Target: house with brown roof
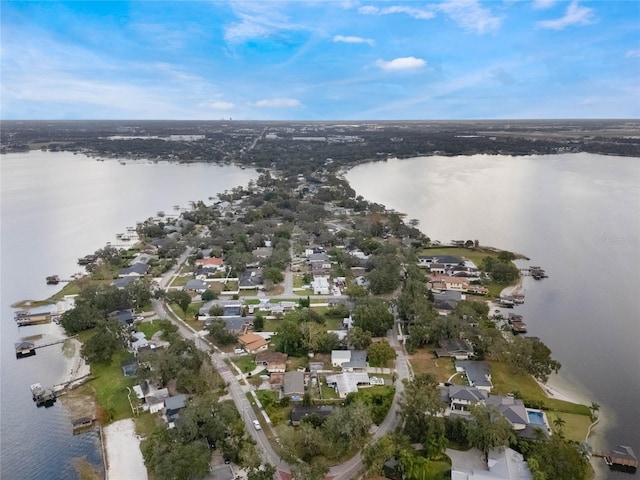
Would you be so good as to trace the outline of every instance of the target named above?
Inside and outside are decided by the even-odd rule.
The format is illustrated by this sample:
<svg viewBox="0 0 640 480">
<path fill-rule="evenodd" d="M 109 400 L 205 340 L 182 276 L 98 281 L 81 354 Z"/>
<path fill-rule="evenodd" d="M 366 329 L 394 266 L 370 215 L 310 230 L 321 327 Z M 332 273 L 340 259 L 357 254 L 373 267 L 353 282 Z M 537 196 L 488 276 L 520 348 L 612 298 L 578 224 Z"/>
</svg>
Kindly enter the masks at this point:
<svg viewBox="0 0 640 480">
<path fill-rule="evenodd" d="M 286 368 L 286 363 L 288 358 L 287 354 L 265 350 L 266 351 L 261 351 L 256 354 L 255 361 L 256 365 L 263 365 L 269 373 L 281 373 L 285 372 Z"/>
<path fill-rule="evenodd" d="M 258 334 L 251 332 L 245 334 L 238 337 L 238 343 L 249 353 L 255 353 L 267 350 L 269 343 L 270 342 Z"/>
</svg>

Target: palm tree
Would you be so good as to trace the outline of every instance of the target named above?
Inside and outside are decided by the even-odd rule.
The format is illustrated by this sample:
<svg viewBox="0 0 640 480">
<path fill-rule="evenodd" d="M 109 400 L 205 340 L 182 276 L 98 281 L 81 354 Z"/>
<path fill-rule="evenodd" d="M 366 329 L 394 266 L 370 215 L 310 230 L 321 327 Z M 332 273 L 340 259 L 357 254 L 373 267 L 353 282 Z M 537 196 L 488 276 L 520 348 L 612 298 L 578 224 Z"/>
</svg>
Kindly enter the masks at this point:
<svg viewBox="0 0 640 480">
<path fill-rule="evenodd" d="M 561 417 L 559 416 L 554 419 L 553 424 L 557 429 L 558 436 L 563 439 L 564 435 L 563 428 L 566 423 L 566 421 Z"/>
<path fill-rule="evenodd" d="M 592 402 L 590 407 L 589 408 L 590 412 L 591 410 L 591 420 L 593 421 L 597 418 L 599 410 L 600 410 L 600 406 L 598 403 L 594 402 Z"/>
</svg>

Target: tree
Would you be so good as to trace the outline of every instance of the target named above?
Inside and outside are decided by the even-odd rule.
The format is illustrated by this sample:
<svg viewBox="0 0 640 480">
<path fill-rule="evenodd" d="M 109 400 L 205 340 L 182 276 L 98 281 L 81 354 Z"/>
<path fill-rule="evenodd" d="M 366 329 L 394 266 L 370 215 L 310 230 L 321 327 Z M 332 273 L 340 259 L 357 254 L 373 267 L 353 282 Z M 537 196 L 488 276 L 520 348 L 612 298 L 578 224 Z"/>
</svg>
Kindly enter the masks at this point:
<svg viewBox="0 0 640 480">
<path fill-rule="evenodd" d="M 224 346 L 225 345 L 231 345 L 237 343 L 237 336 L 229 331 L 226 324 L 224 320 L 216 318 L 208 325 L 208 329 L 211 335 L 217 344 Z"/>
<path fill-rule="evenodd" d="M 485 462 L 488 462 L 488 456 L 490 451 L 494 448 L 502 446 L 506 446 L 515 441 L 515 435 L 509 423 L 494 406 L 488 406 L 479 404 L 471 407 L 471 419 L 468 434 L 468 440 L 470 445 L 477 448 L 483 452 L 485 458 Z"/>
<path fill-rule="evenodd" d="M 217 299 L 218 298 L 217 294 L 213 291 L 209 289 L 202 293 L 201 298 L 204 302 L 206 302 Z"/>
<path fill-rule="evenodd" d="M 265 464 L 260 468 L 255 468 L 251 469 L 248 473 L 247 480 L 273 480 L 274 477 L 277 471 L 275 467 L 269 464 Z"/>
<path fill-rule="evenodd" d="M 212 305 L 209 310 L 208 314 L 211 316 L 215 317 L 219 317 L 223 315 L 224 313 L 224 309 L 222 306 L 218 305 Z"/>
<path fill-rule="evenodd" d="M 360 327 L 364 330 L 369 332 L 374 336 L 385 336 L 387 332 L 393 325 L 394 319 L 387 302 L 379 298 L 372 298 L 368 299 L 361 299 L 358 303 L 353 314 L 354 322 L 354 326 Z"/>
<path fill-rule="evenodd" d="M 255 317 L 253 322 L 254 326 L 254 331 L 259 332 L 263 331 L 264 327 L 264 318 L 259 312 Z"/>
<path fill-rule="evenodd" d="M 387 339 L 383 339 L 382 341 L 378 341 L 371 344 L 367 350 L 367 352 L 369 363 L 372 367 L 388 367 L 390 362 L 396 358 L 396 352 L 388 343 Z"/>
<path fill-rule="evenodd" d="M 126 335 L 123 334 L 120 325 L 107 325 L 107 323 L 102 323 L 97 327 L 95 332 L 83 345 L 81 349 L 81 355 L 90 363 L 102 364 L 107 365 L 111 364 L 112 358 L 114 354 L 125 350 Z"/>
<path fill-rule="evenodd" d="M 191 296 L 187 292 L 183 291 L 175 290 L 177 291 L 169 291 L 166 295 L 167 300 L 171 303 L 176 303 L 180 307 L 182 311 L 186 314 L 189 306 L 191 302 Z"/>
<path fill-rule="evenodd" d="M 294 356 L 300 356 L 306 354 L 303 334 L 298 325 L 295 321 L 284 319 L 277 329 L 274 341 L 276 350 Z"/>
<path fill-rule="evenodd" d="M 351 283 L 347 285 L 346 292 L 350 299 L 353 300 L 369 296 L 369 291 L 363 286 L 359 285 L 355 283 Z"/>
<path fill-rule="evenodd" d="M 533 442 L 528 444 L 529 451 L 528 456 L 528 463 L 535 459 L 538 470 L 544 477 L 540 475 L 536 478 L 543 478 L 547 480 L 585 480 L 589 474 L 588 461 L 581 453 L 579 449 L 579 444 L 561 438 L 557 435 L 553 435 L 546 440 Z"/>
<path fill-rule="evenodd" d="M 399 411 L 403 421 L 403 428 L 404 432 L 412 441 L 421 443 L 425 441 L 430 422 L 444 412 L 445 405 L 440 396 L 438 388 L 438 384 L 433 376 L 429 374 L 418 374 L 409 382 L 404 379 L 405 389 L 401 395 L 399 405 Z"/>
<path fill-rule="evenodd" d="M 370 332 L 364 330 L 360 327 L 356 326 L 348 330 L 347 334 L 345 338 L 345 343 L 350 346 L 357 350 L 364 350 L 368 348 L 372 341 Z"/>
<path fill-rule="evenodd" d="M 378 476 L 382 474 L 384 466 L 384 464 L 396 454 L 396 440 L 393 434 L 386 434 L 375 442 L 369 445 L 363 450 L 362 455 L 363 462 L 366 467 L 366 471 L 367 477 Z"/>
<path fill-rule="evenodd" d="M 279 284 L 284 280 L 284 276 L 280 268 L 274 267 L 268 267 L 263 270 L 263 279 L 272 283 L 273 284 Z"/>
<path fill-rule="evenodd" d="M 401 280 L 400 273 L 400 259 L 394 254 L 387 254 L 374 257 L 373 262 L 374 268 L 367 276 L 369 283 L 369 287 L 372 293 L 376 294 L 391 293 L 399 286 Z"/>
<path fill-rule="evenodd" d="M 558 416 L 553 420 L 553 424 L 556 429 L 556 432 L 559 437 L 564 438 L 564 426 L 566 422 L 562 417 Z"/>
</svg>

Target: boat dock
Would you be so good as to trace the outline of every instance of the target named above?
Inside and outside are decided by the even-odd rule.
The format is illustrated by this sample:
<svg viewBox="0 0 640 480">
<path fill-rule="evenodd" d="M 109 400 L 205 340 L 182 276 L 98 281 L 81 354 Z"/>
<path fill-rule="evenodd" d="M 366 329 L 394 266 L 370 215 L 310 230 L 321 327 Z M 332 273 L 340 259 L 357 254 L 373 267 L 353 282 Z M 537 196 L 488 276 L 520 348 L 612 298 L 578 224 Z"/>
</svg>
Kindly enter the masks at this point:
<svg viewBox="0 0 640 480">
<path fill-rule="evenodd" d="M 602 457 L 607 465 L 614 468 L 615 466 L 636 469 L 638 465 L 638 459 L 631 447 L 620 445 L 610 452 L 596 451 L 592 452 L 591 455 L 597 457 Z"/>
<path fill-rule="evenodd" d="M 41 344 L 36 345 L 35 342 L 25 340 L 14 344 L 16 351 L 16 358 L 23 358 L 31 356 L 36 354 L 36 349 L 38 349 L 64 343 L 66 340 L 71 339 L 76 337 L 76 335 L 62 339 L 53 341 L 47 343 Z"/>
<path fill-rule="evenodd" d="M 51 406 L 56 400 L 56 396 L 53 389 L 44 387 L 39 383 L 35 383 L 30 386 L 30 389 L 32 393 L 32 398 L 38 407 L 43 405 L 47 406 Z"/>
<path fill-rule="evenodd" d="M 523 320 L 523 316 L 517 314 L 509 313 L 507 320 L 510 326 L 513 333 L 516 334 L 527 333 L 527 329 L 526 325 Z"/>
<path fill-rule="evenodd" d="M 521 269 L 521 272 L 527 275 L 532 276 L 535 280 L 539 280 L 544 278 L 548 278 L 548 276 L 545 271 L 545 270 L 540 267 L 540 266 L 530 266 L 527 268 Z"/>
<path fill-rule="evenodd" d="M 31 313 L 26 310 L 21 310 L 16 312 L 15 311 L 14 319 L 19 326 L 36 325 L 34 324 L 47 323 L 52 321 L 56 321 L 59 319 L 60 315 L 56 313 L 50 312 Z"/>
</svg>

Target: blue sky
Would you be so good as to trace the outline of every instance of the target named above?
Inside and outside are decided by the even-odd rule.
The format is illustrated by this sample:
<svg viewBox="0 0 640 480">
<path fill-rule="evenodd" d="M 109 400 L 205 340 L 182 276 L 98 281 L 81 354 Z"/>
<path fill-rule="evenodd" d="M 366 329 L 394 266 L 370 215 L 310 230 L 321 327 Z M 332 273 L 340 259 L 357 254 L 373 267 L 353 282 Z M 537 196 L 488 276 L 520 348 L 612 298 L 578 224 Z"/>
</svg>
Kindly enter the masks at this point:
<svg viewBox="0 0 640 480">
<path fill-rule="evenodd" d="M 1 119 L 223 119 L 289 120 L 587 118 L 638 118 L 640 114 L 640 2 L 633 0 L 615 1 L 512 0 L 372 1 L 328 0 L 304 1 L 88 2 L 1 2 Z"/>
</svg>

